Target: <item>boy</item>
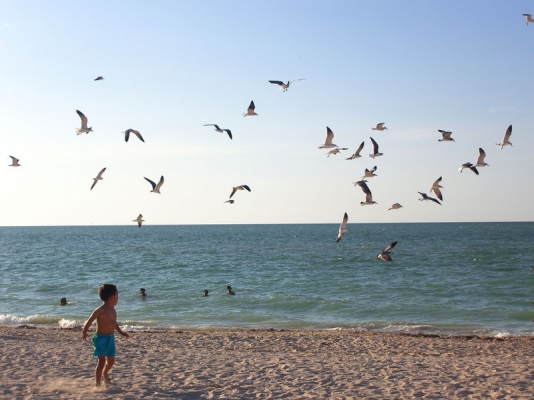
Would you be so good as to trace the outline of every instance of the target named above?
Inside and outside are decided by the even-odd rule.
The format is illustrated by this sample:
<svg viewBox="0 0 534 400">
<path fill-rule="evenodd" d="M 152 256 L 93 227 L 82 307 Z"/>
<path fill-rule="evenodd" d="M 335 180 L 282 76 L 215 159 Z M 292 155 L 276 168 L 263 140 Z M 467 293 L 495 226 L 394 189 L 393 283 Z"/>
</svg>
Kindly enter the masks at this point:
<svg viewBox="0 0 534 400">
<path fill-rule="evenodd" d="M 94 351 L 93 356 L 98 358 L 98 363 L 95 372 L 95 389 L 101 385 L 101 376 L 104 375 L 104 381 L 107 385 L 112 382 L 108 374 L 114 363 L 115 351 L 114 331 L 116 330 L 118 333 L 128 339 L 129 335 L 121 330 L 116 321 L 116 311 L 114 307 L 118 302 L 118 291 L 115 284 L 103 284 L 98 291 L 99 296 L 104 304 L 94 310 L 84 327 L 81 336 L 83 341 L 87 339 L 87 331 L 96 318 L 96 332 L 91 340 L 94 347 Z"/>
</svg>

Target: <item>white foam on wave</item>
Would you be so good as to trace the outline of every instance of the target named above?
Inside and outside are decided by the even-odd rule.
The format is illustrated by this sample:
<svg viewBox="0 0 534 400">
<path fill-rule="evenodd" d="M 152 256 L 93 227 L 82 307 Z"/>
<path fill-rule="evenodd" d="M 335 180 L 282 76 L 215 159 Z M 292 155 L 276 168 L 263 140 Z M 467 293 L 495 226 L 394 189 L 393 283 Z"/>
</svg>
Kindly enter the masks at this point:
<svg viewBox="0 0 534 400">
<path fill-rule="evenodd" d="M 51 316 L 45 315 L 38 315 L 38 314 L 30 316 L 25 317 L 21 317 L 14 315 L 9 314 L 0 315 L 0 325 L 10 325 L 33 324 L 39 324 L 50 325 L 54 324 L 58 322 L 59 318 Z"/>
<path fill-rule="evenodd" d="M 58 323 L 61 328 L 70 328 L 81 327 L 82 325 L 82 324 L 74 320 L 71 320 L 62 318 L 62 319 L 59 320 Z"/>
</svg>

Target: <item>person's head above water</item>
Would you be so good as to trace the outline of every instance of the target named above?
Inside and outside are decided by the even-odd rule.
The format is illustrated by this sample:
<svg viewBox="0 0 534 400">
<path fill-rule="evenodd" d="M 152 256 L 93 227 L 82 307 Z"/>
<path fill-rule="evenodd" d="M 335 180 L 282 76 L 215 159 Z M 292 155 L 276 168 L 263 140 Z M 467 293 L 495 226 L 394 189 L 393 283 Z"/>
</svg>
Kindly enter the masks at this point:
<svg viewBox="0 0 534 400">
<path fill-rule="evenodd" d="M 64 297 L 65 298 L 61 298 L 60 301 L 60 305 L 67 305 L 67 299 Z"/>
<path fill-rule="evenodd" d="M 201 297 L 208 297 L 209 295 L 208 294 L 208 290 L 204 290 L 203 292 L 203 296 Z"/>
</svg>

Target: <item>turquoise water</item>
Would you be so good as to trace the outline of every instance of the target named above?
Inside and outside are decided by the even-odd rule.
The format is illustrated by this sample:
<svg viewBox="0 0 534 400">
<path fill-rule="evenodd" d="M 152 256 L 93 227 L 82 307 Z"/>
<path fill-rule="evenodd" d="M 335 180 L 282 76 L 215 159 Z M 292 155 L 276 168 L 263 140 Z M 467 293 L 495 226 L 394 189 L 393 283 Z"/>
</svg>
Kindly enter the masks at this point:
<svg viewBox="0 0 534 400">
<path fill-rule="evenodd" d="M 421 224 L 349 224 L 350 231 L 336 244 L 338 224 L 173 226 L 40 227 L 0 227 L 0 277 L 0 324 L 26 324 L 69 327 L 81 324 L 100 303 L 96 290 L 103 283 L 117 283 L 120 292 L 117 308 L 120 323 L 130 329 L 179 328 L 231 328 L 354 329 L 455 334 L 534 335 L 533 285 L 534 223 L 425 223 Z M 390 264 L 375 257 L 389 242 L 398 241 Z M 144 301 L 138 297 L 140 287 L 146 288 L 148 296 Z M 227 284 L 232 286 L 236 296 L 225 295 Z M 59 306 L 60 297 L 68 298 L 69 306 Z M 204 288 L 209 290 L 209 297 L 201 297 Z"/>
</svg>

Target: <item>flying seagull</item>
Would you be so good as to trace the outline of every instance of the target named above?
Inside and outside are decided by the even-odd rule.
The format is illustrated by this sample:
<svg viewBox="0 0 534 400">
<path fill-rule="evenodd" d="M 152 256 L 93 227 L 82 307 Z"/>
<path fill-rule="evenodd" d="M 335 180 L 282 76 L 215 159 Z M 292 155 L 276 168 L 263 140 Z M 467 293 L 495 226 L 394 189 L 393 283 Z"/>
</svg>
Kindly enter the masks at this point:
<svg viewBox="0 0 534 400">
<path fill-rule="evenodd" d="M 379 175 L 374 174 L 374 173 L 377 169 L 377 165 L 370 170 L 366 168 L 364 172 L 364 176 L 361 177 L 364 178 L 371 178 Z"/>
<path fill-rule="evenodd" d="M 235 193 L 238 190 L 246 190 L 250 192 L 251 192 L 251 190 L 248 185 L 242 185 L 234 187 L 229 197 L 231 198 Z"/>
<path fill-rule="evenodd" d="M 138 227 L 140 228 L 142 224 L 142 222 L 143 222 L 145 221 L 141 218 L 143 217 L 142 214 L 138 214 L 140 215 L 136 218 L 138 219 L 134 219 L 133 222 L 137 222 L 138 223 Z"/>
<path fill-rule="evenodd" d="M 420 201 L 429 200 L 434 202 L 440 205 L 442 204 L 436 199 L 432 197 L 427 196 L 425 193 L 419 192 L 418 193 L 423 197 L 419 199 Z"/>
<path fill-rule="evenodd" d="M 320 149 L 327 148 L 331 148 L 338 147 L 337 145 L 332 143 L 333 137 L 334 139 L 334 134 L 332 130 L 327 126 L 326 129 L 327 129 L 327 133 L 326 137 L 325 142 L 324 144 L 319 146 L 318 148 Z"/>
<path fill-rule="evenodd" d="M 399 203 L 394 203 L 389 209 L 388 207 L 388 211 L 391 210 L 396 210 L 404 207 Z"/>
<path fill-rule="evenodd" d="M 142 142 L 145 142 L 139 131 L 132 129 L 128 129 L 122 133 L 126 134 L 125 135 L 125 141 L 128 142 L 130 135 L 130 133 L 132 133 L 136 135 Z"/>
<path fill-rule="evenodd" d="M 392 248 L 396 246 L 397 242 L 397 241 L 394 242 L 390 243 L 382 252 L 377 255 L 377 259 L 379 259 L 385 261 L 392 261 L 392 259 L 389 255 L 394 253 L 390 251 Z"/>
<path fill-rule="evenodd" d="M 440 188 L 445 188 L 440 185 L 442 178 L 443 177 L 439 177 L 432 185 L 429 190 L 429 192 L 434 192 L 434 193 L 439 199 L 443 201 L 443 198 Z"/>
<path fill-rule="evenodd" d="M 204 124 L 204 126 L 213 126 L 215 127 L 215 131 L 222 133 L 226 132 L 228 135 L 231 140 L 232 138 L 232 134 L 230 130 L 228 129 L 223 129 L 219 128 L 219 126 L 215 124 Z"/>
<path fill-rule="evenodd" d="M 336 242 L 339 242 L 345 233 L 349 231 L 346 226 L 348 221 L 348 215 L 345 211 L 343 219 L 341 225 L 340 223 L 339 232 L 337 238 L 336 237 Z"/>
<path fill-rule="evenodd" d="M 94 181 L 90 189 L 91 190 L 93 189 L 96 184 L 99 180 L 103 180 L 102 175 L 105 172 L 106 168 L 106 167 L 99 172 L 96 178 L 93 178 Z"/>
<path fill-rule="evenodd" d="M 450 131 L 438 130 L 442 135 L 442 139 L 438 139 L 438 141 L 442 142 L 443 141 L 454 141 L 452 142 L 456 141 L 452 138 L 451 137 L 452 132 Z"/>
<path fill-rule="evenodd" d="M 489 164 L 485 163 L 484 160 L 486 155 L 485 151 L 481 148 L 479 148 L 479 156 L 475 165 L 473 166 L 476 167 L 482 167 L 489 166 Z"/>
<path fill-rule="evenodd" d="M 511 141 L 510 143 L 509 139 L 512 133 L 512 125 L 510 125 L 507 129 L 503 138 L 502 142 L 495 144 L 499 146 L 501 151 L 504 146 L 509 145 L 513 147 Z"/>
<path fill-rule="evenodd" d="M 376 141 L 371 137 L 370 138 L 373 144 L 373 148 L 374 150 L 373 154 L 370 154 L 369 156 L 374 159 L 376 157 L 384 155 L 382 154 L 384 153 L 379 153 L 378 148 L 379 150 L 379 147 Z"/>
<path fill-rule="evenodd" d="M 225 203 L 234 204 L 235 200 L 230 199 L 226 201 L 225 202 Z"/>
<path fill-rule="evenodd" d="M 280 89 L 284 91 L 282 92 L 286 92 L 288 89 L 291 83 L 295 82 L 296 81 L 305 80 L 303 79 L 295 79 L 297 80 L 289 81 L 286 83 L 285 83 L 281 81 L 273 80 L 269 80 L 270 83 L 279 85 Z"/>
<path fill-rule="evenodd" d="M 19 159 L 15 157 L 11 156 L 10 156 L 12 160 L 12 164 L 8 166 L 17 167 L 22 166 L 19 163 Z"/>
<path fill-rule="evenodd" d="M 386 123 L 382 122 L 376 125 L 376 127 L 373 127 L 370 129 L 380 131 L 387 130 L 388 128 L 383 125 Z"/>
<path fill-rule="evenodd" d="M 255 116 L 259 115 L 255 112 L 255 105 L 253 101 L 252 100 L 247 110 L 243 115 L 244 117 L 249 116 Z"/>
<path fill-rule="evenodd" d="M 364 146 L 364 142 L 362 142 L 354 154 L 350 157 L 345 160 L 352 160 L 356 158 L 361 158 L 361 157 L 360 153 Z"/>
<path fill-rule="evenodd" d="M 79 135 L 85 132 L 86 134 L 93 131 L 92 128 L 87 126 L 88 119 L 87 118 L 81 111 L 77 110 L 76 111 L 77 113 L 81 119 L 81 128 L 75 128 L 75 130 L 77 133 Z"/>
<path fill-rule="evenodd" d="M 529 21 L 531 23 L 534 23 L 534 19 L 533 21 L 532 16 L 531 14 L 523 14 L 524 17 L 525 15 L 525 22 L 528 26 Z"/>
<path fill-rule="evenodd" d="M 377 204 L 379 204 L 372 200 L 372 194 L 366 183 L 368 181 L 364 180 L 363 180 L 353 183 L 356 185 L 360 186 L 362 190 L 366 195 L 366 199 L 365 202 L 360 202 L 361 206 Z"/>
<path fill-rule="evenodd" d="M 465 162 L 467 163 L 462 164 L 460 168 L 459 167 L 459 172 L 462 172 L 463 170 L 463 169 L 467 168 L 471 170 L 477 175 L 479 175 L 479 173 L 475 166 L 471 163 L 469 162 Z"/>
<path fill-rule="evenodd" d="M 157 185 L 154 182 L 149 179 L 145 177 L 144 179 L 148 181 L 152 186 L 153 189 L 150 191 L 159 194 L 160 194 L 160 189 L 164 182 L 164 178 L 165 177 L 161 176 L 160 180 Z"/>
<path fill-rule="evenodd" d="M 96 81 L 104 80 L 105 79 L 101 76 L 98 76 L 98 77 L 93 80 Z"/>
<path fill-rule="evenodd" d="M 340 151 L 344 150 L 348 150 L 348 148 L 337 148 L 337 147 L 331 150 L 327 153 L 327 157 L 329 157 L 331 155 L 335 155 L 339 153 L 340 153 Z"/>
</svg>

